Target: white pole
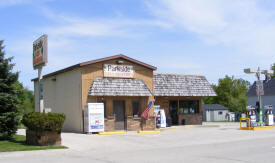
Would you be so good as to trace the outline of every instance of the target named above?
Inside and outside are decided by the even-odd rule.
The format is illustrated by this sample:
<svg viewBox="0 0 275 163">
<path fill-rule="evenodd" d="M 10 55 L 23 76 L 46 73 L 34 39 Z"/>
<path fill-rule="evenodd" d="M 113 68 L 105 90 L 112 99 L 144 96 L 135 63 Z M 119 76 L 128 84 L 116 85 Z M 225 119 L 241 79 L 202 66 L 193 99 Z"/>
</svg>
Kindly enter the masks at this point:
<svg viewBox="0 0 275 163">
<path fill-rule="evenodd" d="M 263 114 L 262 105 L 261 96 L 259 92 L 258 96 L 259 104 L 259 120 L 260 126 L 263 126 L 263 116 L 262 118 Z M 260 77 L 261 73 L 260 67 L 258 67 L 257 75 L 256 75 L 258 79 L 258 83 L 262 82 L 261 81 Z"/>
<path fill-rule="evenodd" d="M 43 89 L 43 87 L 41 84 L 42 76 L 42 66 L 38 68 L 38 83 L 39 97 L 39 111 L 40 113 L 44 112 L 43 98 L 43 94 L 41 90 Z M 40 87 L 42 86 L 42 88 Z"/>
</svg>

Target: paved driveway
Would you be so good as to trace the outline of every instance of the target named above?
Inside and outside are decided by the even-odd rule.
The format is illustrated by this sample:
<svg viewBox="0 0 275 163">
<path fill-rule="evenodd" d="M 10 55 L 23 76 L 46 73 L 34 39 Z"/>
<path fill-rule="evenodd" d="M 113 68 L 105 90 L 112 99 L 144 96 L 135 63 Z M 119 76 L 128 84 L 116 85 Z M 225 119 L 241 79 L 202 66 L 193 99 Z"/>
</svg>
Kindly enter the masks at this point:
<svg viewBox="0 0 275 163">
<path fill-rule="evenodd" d="M 28 163 L 45 162 L 51 163 L 58 162 L 130 162 L 202 162 L 265 162 L 275 163 L 275 129 L 258 131 L 240 131 L 237 124 L 220 123 L 221 127 L 201 127 L 187 128 L 182 126 L 175 129 L 165 129 L 159 134 L 138 134 L 135 132 L 129 132 L 125 135 L 90 135 L 70 133 L 62 133 L 63 144 L 70 149 L 62 150 L 35 151 L 23 152 L 0 153 L 0 163 L 13 162 L 24 162 Z"/>
</svg>

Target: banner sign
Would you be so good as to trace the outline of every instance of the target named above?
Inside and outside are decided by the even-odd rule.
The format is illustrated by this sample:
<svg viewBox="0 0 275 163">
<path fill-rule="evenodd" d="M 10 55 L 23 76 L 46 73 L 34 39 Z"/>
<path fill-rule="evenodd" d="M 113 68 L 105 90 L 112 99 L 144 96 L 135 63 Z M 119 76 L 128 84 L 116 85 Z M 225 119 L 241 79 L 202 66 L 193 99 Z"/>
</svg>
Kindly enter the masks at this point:
<svg viewBox="0 0 275 163">
<path fill-rule="evenodd" d="M 90 118 L 91 122 L 90 129 L 92 132 L 104 131 L 104 114 L 100 113 L 90 113 Z"/>
<path fill-rule="evenodd" d="M 33 42 L 33 65 L 34 69 L 36 69 L 41 66 L 45 66 L 47 62 L 48 48 L 48 40 L 47 35 L 44 35 L 40 37 L 40 38 Z"/>
<path fill-rule="evenodd" d="M 256 81 L 256 92 L 258 96 L 260 96 L 264 95 L 264 92 L 263 81 Z"/>
<path fill-rule="evenodd" d="M 108 64 L 104 64 L 104 77 L 114 77 L 129 78 L 133 78 L 134 76 L 134 71 L 133 66 L 127 65 L 116 65 Z"/>
</svg>

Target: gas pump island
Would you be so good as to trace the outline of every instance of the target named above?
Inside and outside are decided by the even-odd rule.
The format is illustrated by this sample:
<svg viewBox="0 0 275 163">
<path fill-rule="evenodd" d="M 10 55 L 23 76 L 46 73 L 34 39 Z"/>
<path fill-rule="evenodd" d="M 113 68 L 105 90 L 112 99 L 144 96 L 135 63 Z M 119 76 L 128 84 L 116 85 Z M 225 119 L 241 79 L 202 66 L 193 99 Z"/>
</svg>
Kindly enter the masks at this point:
<svg viewBox="0 0 275 163">
<path fill-rule="evenodd" d="M 244 72 L 248 74 L 252 74 L 252 73 L 256 74 L 257 79 L 256 84 L 256 93 L 258 97 L 258 102 L 257 102 L 255 107 L 251 106 L 247 106 L 247 118 L 240 118 L 240 129 L 243 130 L 255 130 L 262 129 L 275 128 L 275 126 L 273 126 L 274 122 L 274 119 L 272 111 L 272 105 L 268 105 L 264 106 L 265 113 L 264 115 L 264 119 L 263 116 L 262 101 L 261 96 L 264 95 L 264 91 L 263 82 L 261 79 L 261 74 L 265 74 L 267 80 L 268 80 L 268 76 L 269 74 L 273 74 L 273 70 L 262 70 L 258 67 L 257 71 L 256 69 L 247 68 L 249 69 L 244 69 Z M 242 127 L 242 121 L 245 120 L 247 121 L 247 125 L 246 127 Z M 258 119 L 258 123 L 257 120 L 257 118 Z M 255 113 L 257 112 L 258 114 Z"/>
<path fill-rule="evenodd" d="M 264 122 L 264 127 L 260 121 L 262 114 L 260 114 L 260 112 L 258 108 L 255 108 L 258 106 L 247 106 L 247 118 L 241 118 L 240 121 L 240 129 L 243 130 L 257 130 L 264 129 L 275 128 L 275 126 L 273 126 L 274 122 L 274 117 L 272 111 L 273 108 L 272 105 L 268 105 L 264 106 L 265 113 L 263 118 Z M 243 121 L 246 120 L 246 127 L 242 127 L 242 121 Z M 259 121 L 256 120 L 258 119 Z M 257 113 L 258 111 L 258 115 Z"/>
<path fill-rule="evenodd" d="M 252 106 L 247 106 L 248 118 L 251 119 L 247 121 L 247 126 L 253 127 L 258 126 L 257 123 L 256 112 L 256 108 Z M 251 124 L 248 124 L 249 123 Z"/>
<path fill-rule="evenodd" d="M 274 119 L 272 111 L 273 108 L 272 105 L 267 105 L 263 108 L 265 108 L 265 125 L 268 126 L 273 126 L 274 122 Z"/>
</svg>

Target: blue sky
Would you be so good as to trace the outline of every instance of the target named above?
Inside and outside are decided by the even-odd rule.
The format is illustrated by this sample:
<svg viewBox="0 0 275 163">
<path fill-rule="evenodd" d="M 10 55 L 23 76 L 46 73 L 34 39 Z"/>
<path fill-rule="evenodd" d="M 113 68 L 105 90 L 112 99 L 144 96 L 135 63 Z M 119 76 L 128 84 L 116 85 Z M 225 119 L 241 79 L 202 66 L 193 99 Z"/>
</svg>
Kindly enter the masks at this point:
<svg viewBox="0 0 275 163">
<path fill-rule="evenodd" d="M 170 0 L 84 0 L 0 0 L 1 23 L 0 28 L 0 39 L 3 39 L 7 56 L 14 56 L 15 71 L 20 71 L 20 80 L 26 87 L 33 89 L 31 79 L 37 77 L 37 71 L 32 69 L 32 42 L 43 34 L 48 34 L 49 44 L 48 64 L 43 70 L 43 75 L 81 62 L 119 54 L 123 54 L 155 66 L 158 68 L 157 72 L 162 73 L 198 74 L 206 76 L 210 83 L 217 83 L 218 79 L 227 75 L 245 79 L 251 82 L 255 80 L 255 76 L 244 74 L 243 69 L 248 67 L 255 68 L 259 66 L 263 69 L 269 69 L 271 64 L 275 62 L 275 1 L 268 0 Z"/>
</svg>

